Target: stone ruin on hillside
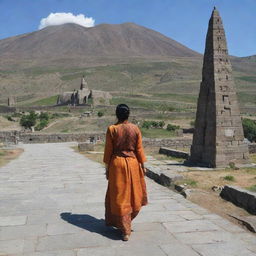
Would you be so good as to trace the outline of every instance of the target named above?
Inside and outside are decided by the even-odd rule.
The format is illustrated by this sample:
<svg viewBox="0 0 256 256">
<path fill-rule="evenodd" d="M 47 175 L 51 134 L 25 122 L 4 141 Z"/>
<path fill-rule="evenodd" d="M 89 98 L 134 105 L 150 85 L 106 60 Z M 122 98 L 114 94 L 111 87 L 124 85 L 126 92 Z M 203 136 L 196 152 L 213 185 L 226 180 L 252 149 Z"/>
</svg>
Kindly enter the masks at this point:
<svg viewBox="0 0 256 256">
<path fill-rule="evenodd" d="M 249 162 L 248 146 L 244 141 L 244 137 L 241 119 L 234 82 L 232 75 L 232 68 L 229 58 L 225 34 L 221 18 L 218 11 L 214 7 L 209 23 L 208 31 L 206 39 L 206 43 L 202 75 L 202 79 L 198 101 L 194 135 L 189 163 L 211 167 L 220 167 L 227 166 L 232 162 L 236 164 L 243 164 Z"/>
<path fill-rule="evenodd" d="M 8 102 L 7 103 L 8 107 L 12 107 L 16 105 L 16 100 L 14 96 L 10 96 L 9 98 L 8 96 Z"/>
<path fill-rule="evenodd" d="M 90 90 L 85 80 L 84 75 L 81 80 L 80 90 L 75 90 L 75 88 L 73 92 L 65 92 L 58 96 L 57 103 L 57 105 L 70 105 L 75 106 L 84 105 L 88 104 L 88 100 L 92 98 L 92 103 L 94 106 L 99 105 L 110 105 L 110 101 L 112 98 L 111 94 L 109 92 L 94 90 Z"/>
</svg>

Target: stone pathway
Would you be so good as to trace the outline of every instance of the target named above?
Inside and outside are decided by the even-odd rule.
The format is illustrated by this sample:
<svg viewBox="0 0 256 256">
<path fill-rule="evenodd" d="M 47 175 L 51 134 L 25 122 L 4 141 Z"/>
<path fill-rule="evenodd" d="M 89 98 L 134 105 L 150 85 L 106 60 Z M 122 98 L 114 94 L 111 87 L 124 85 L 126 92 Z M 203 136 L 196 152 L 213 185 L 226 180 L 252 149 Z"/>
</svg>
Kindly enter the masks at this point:
<svg viewBox="0 0 256 256">
<path fill-rule="evenodd" d="M 126 242 L 120 241 L 117 231 L 104 227 L 104 197 L 107 183 L 104 176 L 104 170 L 102 166 L 73 151 L 70 143 L 58 144 L 38 144 L 24 145 L 25 152 L 17 159 L 0 169 L 0 255 L 49 256 L 70 256 L 101 255 L 130 256 L 151 255 L 164 256 L 168 255 L 177 256 L 183 255 L 190 256 L 210 256 L 214 255 L 236 256 L 249 256 L 256 255 L 256 236 L 188 201 L 181 196 L 147 179 L 149 198 L 149 205 L 144 208 L 134 222 L 132 235 L 130 241 Z"/>
</svg>

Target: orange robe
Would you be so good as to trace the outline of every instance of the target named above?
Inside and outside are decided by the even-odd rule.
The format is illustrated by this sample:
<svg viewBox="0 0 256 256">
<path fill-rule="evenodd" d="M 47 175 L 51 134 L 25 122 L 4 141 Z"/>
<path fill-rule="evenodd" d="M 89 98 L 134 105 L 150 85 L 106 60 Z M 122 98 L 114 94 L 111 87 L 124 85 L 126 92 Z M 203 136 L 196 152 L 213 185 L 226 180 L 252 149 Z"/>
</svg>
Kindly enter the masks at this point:
<svg viewBox="0 0 256 256">
<path fill-rule="evenodd" d="M 142 206 L 147 204 L 147 199 L 146 186 L 144 177 L 144 173 L 140 165 L 146 161 L 142 144 L 142 138 L 140 130 L 136 125 L 126 122 L 109 126 L 107 131 L 104 157 L 104 161 L 108 166 L 108 187 L 105 202 L 105 217 L 106 225 L 116 227 L 122 230 L 123 234 L 130 235 L 131 229 L 131 221 L 139 212 Z"/>
</svg>

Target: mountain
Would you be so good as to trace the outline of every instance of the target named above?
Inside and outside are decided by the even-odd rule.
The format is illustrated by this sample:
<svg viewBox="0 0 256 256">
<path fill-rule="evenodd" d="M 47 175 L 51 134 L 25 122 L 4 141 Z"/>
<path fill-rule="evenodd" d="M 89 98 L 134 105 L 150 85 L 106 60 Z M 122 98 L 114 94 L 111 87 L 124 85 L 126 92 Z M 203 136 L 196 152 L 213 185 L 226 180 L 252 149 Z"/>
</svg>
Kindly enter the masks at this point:
<svg viewBox="0 0 256 256">
<path fill-rule="evenodd" d="M 0 41 L 0 57 L 1 63 L 11 63 L 16 64 L 33 63 L 33 66 L 44 64 L 45 65 L 49 64 L 53 61 L 73 59 L 78 58 L 92 59 L 101 58 L 131 58 L 135 57 L 142 58 L 152 58 L 150 59 L 165 57 L 195 57 L 200 55 L 196 52 L 169 38 L 153 30 L 131 23 L 124 23 L 115 25 L 103 24 L 90 28 L 86 28 L 76 24 L 67 24 L 47 27 L 41 30 L 1 40 Z"/>
</svg>

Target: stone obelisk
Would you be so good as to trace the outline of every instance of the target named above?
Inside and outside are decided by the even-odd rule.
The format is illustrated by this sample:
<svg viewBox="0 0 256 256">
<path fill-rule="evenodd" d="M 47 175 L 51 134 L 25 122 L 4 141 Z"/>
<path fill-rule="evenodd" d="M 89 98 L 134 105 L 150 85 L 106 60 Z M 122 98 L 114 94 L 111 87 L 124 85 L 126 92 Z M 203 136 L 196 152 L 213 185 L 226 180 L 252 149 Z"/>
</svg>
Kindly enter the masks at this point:
<svg viewBox="0 0 256 256">
<path fill-rule="evenodd" d="M 228 53 L 226 39 L 221 17 L 215 6 L 210 19 L 207 33 L 202 74 L 202 81 L 200 87 L 200 91 L 197 106 L 197 112 L 196 116 L 195 129 L 189 162 L 195 164 L 211 167 L 222 167 L 227 166 L 232 162 L 236 164 L 248 163 L 249 159 L 248 146 L 244 141 L 244 137 L 241 119 L 234 82 L 232 75 L 232 69 Z"/>
</svg>

